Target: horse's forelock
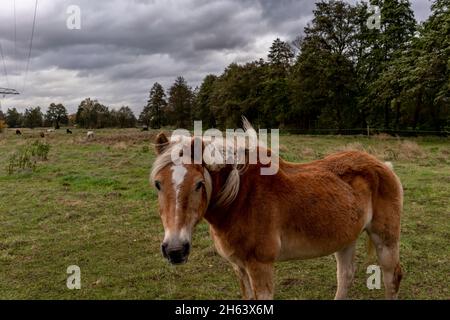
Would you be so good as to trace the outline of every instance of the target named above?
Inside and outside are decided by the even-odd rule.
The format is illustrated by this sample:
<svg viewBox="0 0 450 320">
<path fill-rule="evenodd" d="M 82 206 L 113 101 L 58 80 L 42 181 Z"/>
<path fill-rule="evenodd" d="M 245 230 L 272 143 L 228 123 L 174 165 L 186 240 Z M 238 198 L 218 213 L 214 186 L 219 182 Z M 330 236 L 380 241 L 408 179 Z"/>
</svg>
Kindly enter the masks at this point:
<svg viewBox="0 0 450 320">
<path fill-rule="evenodd" d="M 216 164 L 209 164 L 203 163 L 205 183 L 206 192 L 209 204 L 213 190 L 212 189 L 212 184 L 211 173 L 218 173 L 226 167 L 231 165 L 232 169 L 229 173 L 225 182 L 215 198 L 214 206 L 226 206 L 232 203 L 236 198 L 239 192 L 240 182 L 240 177 L 248 166 L 248 159 L 245 157 L 244 163 L 237 163 L 243 159 L 238 159 L 239 148 L 244 148 L 244 155 L 248 150 L 248 146 L 238 146 L 238 151 L 235 155 L 235 163 L 218 165 Z M 160 170 L 173 163 L 171 155 L 173 148 L 176 146 L 191 144 L 191 139 L 183 135 L 178 135 L 171 138 L 171 143 L 164 152 L 157 157 L 153 165 L 151 173 L 151 180 L 154 181 L 155 177 Z M 212 142 L 203 140 L 205 147 L 211 144 L 216 144 L 217 149 L 223 152 L 222 157 L 226 160 L 226 149 L 232 145 L 239 144 L 240 140 L 226 141 L 226 139 L 218 139 Z M 248 135 L 256 137 L 257 136 L 256 132 L 246 118 L 243 118 L 244 129 Z M 234 136 L 236 140 L 238 135 Z"/>
</svg>

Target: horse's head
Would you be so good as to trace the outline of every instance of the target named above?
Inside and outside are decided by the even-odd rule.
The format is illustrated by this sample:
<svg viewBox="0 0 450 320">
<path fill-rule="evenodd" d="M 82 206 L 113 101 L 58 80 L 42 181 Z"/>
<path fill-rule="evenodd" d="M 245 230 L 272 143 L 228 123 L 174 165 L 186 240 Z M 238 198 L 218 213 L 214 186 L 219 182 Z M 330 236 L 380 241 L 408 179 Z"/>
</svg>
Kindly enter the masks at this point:
<svg viewBox="0 0 450 320">
<path fill-rule="evenodd" d="M 151 181 L 158 192 L 159 212 L 164 228 L 165 233 L 161 248 L 163 256 L 168 259 L 170 263 L 175 264 L 185 263 L 190 252 L 192 233 L 195 226 L 203 217 L 207 209 L 211 190 L 211 178 L 207 170 L 200 164 L 186 164 L 182 161 L 174 163 L 172 155 L 174 151 L 174 146 L 163 133 L 160 133 L 156 140 L 156 146 L 157 158 L 153 166 L 151 177 Z M 182 152 L 181 148 L 175 152 Z"/>
</svg>

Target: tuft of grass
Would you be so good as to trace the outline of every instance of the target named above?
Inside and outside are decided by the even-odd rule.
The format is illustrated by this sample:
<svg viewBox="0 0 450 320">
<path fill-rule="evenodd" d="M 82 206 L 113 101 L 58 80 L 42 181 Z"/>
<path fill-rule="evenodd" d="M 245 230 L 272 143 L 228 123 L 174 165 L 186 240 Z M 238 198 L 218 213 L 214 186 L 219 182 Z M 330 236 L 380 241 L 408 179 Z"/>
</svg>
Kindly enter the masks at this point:
<svg viewBox="0 0 450 320">
<path fill-rule="evenodd" d="M 35 142 L 22 146 L 9 157 L 7 163 L 7 170 L 10 175 L 16 172 L 25 171 L 35 171 L 36 167 L 37 161 L 43 161 L 48 160 L 48 154 L 50 150 L 50 145 L 36 140 Z"/>
<path fill-rule="evenodd" d="M 409 141 L 408 140 L 400 142 L 398 148 L 400 157 L 405 160 L 411 160 L 419 158 L 423 158 L 427 156 L 426 155 L 422 148 L 414 141 Z"/>
<path fill-rule="evenodd" d="M 37 140 L 31 144 L 29 148 L 31 152 L 31 155 L 36 158 L 43 161 L 48 160 L 48 154 L 50 151 L 50 145 L 47 143 Z"/>
<path fill-rule="evenodd" d="M 19 171 L 34 171 L 36 167 L 36 159 L 32 157 L 31 150 L 27 148 L 14 152 L 10 157 L 9 156 L 7 170 L 9 175 Z"/>
</svg>

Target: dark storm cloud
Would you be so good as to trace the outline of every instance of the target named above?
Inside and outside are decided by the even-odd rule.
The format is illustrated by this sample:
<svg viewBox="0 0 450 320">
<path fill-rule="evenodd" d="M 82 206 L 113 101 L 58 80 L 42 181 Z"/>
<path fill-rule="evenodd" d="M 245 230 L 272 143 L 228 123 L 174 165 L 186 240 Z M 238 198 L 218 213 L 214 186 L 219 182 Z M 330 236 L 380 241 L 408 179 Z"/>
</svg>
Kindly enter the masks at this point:
<svg viewBox="0 0 450 320">
<path fill-rule="evenodd" d="M 80 0 L 39 0 L 39 4 L 30 71 L 26 79 L 24 73 L 28 53 L 34 0 L 17 0 L 17 47 L 14 55 L 13 0 L 0 0 L 0 41 L 5 51 L 9 77 L 9 84 L 24 92 L 20 96 L 3 100 L 3 106 L 17 106 L 21 108 L 31 105 L 47 106 L 52 101 L 62 101 L 74 112 L 79 101 L 88 96 L 100 99 L 103 103 L 117 107 L 126 103 L 138 111 L 146 101 L 149 88 L 155 81 L 159 81 L 167 88 L 176 76 L 183 74 L 192 86 L 196 86 L 207 73 L 220 73 L 230 62 L 243 62 L 265 57 L 272 40 L 278 37 L 290 41 L 300 34 L 307 22 L 311 19 L 315 1 L 307 0 L 286 0 L 282 1 L 260 0 L 219 0 L 215 1 L 199 0 L 146 0 L 122 0 L 102 1 Z M 78 5 L 81 10 L 81 30 L 70 30 L 66 29 L 67 9 L 69 5 Z M 421 0 L 413 2 L 418 18 L 423 21 L 429 13 L 428 0 Z M 0 86 L 6 86 L 5 78 L 0 76 Z"/>
</svg>

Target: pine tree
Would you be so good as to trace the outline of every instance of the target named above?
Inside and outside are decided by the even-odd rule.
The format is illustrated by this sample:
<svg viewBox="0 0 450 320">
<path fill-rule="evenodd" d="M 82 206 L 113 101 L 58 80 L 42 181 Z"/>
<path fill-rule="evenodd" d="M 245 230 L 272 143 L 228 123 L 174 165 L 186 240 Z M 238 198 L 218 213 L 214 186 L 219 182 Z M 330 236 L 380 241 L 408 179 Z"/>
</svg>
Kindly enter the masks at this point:
<svg viewBox="0 0 450 320">
<path fill-rule="evenodd" d="M 40 107 L 33 108 L 31 107 L 25 110 L 23 117 L 23 125 L 26 127 L 33 129 L 33 128 L 42 126 L 43 120 L 43 115 L 41 111 Z"/>
<path fill-rule="evenodd" d="M 168 104 L 171 113 L 169 117 L 172 124 L 173 124 L 179 128 L 189 128 L 191 125 L 191 113 L 193 102 L 193 93 L 191 89 L 188 85 L 184 78 L 180 76 L 176 79 L 174 83 L 169 90 L 169 95 Z"/>
<path fill-rule="evenodd" d="M 208 128 L 212 128 L 216 126 L 216 121 L 214 115 L 212 111 L 212 94 L 214 90 L 214 85 L 217 79 L 216 75 L 207 75 L 204 79 L 196 95 L 193 113 L 194 120 L 201 120 L 204 126 L 207 126 Z"/>
<path fill-rule="evenodd" d="M 268 59 L 269 63 L 274 71 L 282 72 L 282 75 L 285 75 L 291 64 L 294 57 L 294 53 L 292 48 L 289 43 L 282 41 L 278 38 L 273 41 L 273 42 L 269 50 Z"/>
<path fill-rule="evenodd" d="M 16 108 L 11 108 L 13 109 L 8 109 L 5 118 L 5 120 L 7 124 L 10 128 L 15 128 L 21 126 L 22 120 L 22 114 L 18 112 Z"/>
<path fill-rule="evenodd" d="M 163 88 L 160 84 L 156 82 L 151 89 L 149 95 L 149 99 L 141 114 L 140 113 L 139 121 L 145 125 L 154 128 L 159 128 L 163 125 L 164 121 L 164 110 L 167 104 L 166 100 L 166 96 Z"/>
</svg>

